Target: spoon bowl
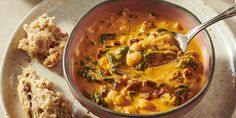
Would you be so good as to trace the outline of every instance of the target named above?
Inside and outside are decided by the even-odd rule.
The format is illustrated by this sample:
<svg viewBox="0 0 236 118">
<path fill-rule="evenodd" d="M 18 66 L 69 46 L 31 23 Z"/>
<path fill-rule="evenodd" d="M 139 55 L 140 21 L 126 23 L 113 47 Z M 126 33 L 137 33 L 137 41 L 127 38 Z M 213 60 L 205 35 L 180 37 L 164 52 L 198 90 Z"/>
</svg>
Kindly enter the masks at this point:
<svg viewBox="0 0 236 118">
<path fill-rule="evenodd" d="M 228 18 L 232 17 L 236 15 L 236 5 L 234 5 L 234 6 L 228 9 L 222 13 L 206 22 L 201 24 L 200 25 L 196 27 L 191 30 L 185 35 L 175 32 L 173 32 L 174 35 L 176 40 L 177 40 L 179 44 L 182 51 L 185 52 L 186 52 L 189 42 L 193 39 L 195 35 L 196 35 L 201 31 L 211 25 L 217 22 L 225 19 Z"/>
</svg>

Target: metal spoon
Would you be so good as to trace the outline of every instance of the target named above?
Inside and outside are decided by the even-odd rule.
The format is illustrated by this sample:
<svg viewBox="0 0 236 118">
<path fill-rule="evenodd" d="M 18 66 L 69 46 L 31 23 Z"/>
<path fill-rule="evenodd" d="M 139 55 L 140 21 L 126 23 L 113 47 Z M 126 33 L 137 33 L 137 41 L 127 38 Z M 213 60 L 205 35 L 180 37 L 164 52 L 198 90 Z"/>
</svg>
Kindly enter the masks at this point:
<svg viewBox="0 0 236 118">
<path fill-rule="evenodd" d="M 186 52 L 189 42 L 193 39 L 195 35 L 196 35 L 201 31 L 207 27 L 219 21 L 227 18 L 232 17 L 236 15 L 236 5 L 234 5 L 234 6 L 225 11 L 217 16 L 206 22 L 198 26 L 191 30 L 185 35 L 175 32 L 174 33 L 176 40 L 178 41 L 183 52 Z"/>
</svg>

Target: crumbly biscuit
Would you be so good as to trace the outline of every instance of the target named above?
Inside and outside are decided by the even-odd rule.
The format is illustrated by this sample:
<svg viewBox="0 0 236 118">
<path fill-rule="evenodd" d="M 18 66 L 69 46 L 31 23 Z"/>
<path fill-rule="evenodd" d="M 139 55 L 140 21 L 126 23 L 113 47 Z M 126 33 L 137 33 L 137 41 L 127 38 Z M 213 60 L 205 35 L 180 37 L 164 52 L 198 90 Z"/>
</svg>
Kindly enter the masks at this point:
<svg viewBox="0 0 236 118">
<path fill-rule="evenodd" d="M 43 14 L 43 15 L 34 20 L 33 22 L 29 24 L 25 24 L 23 27 L 27 34 L 27 37 L 22 39 L 19 43 L 18 45 L 18 49 L 21 49 L 27 51 L 27 52 L 31 57 L 35 58 L 40 61 L 43 65 L 47 67 L 51 67 L 58 63 L 61 58 L 66 42 L 68 38 L 68 33 L 62 33 L 60 28 L 55 25 L 52 21 L 53 21 L 54 17 L 49 17 L 45 14 Z"/>
<path fill-rule="evenodd" d="M 23 107 L 27 118 L 71 118 L 72 116 L 71 108 L 68 102 L 63 98 L 62 94 L 54 89 L 53 83 L 48 80 L 45 78 L 40 78 L 36 73 L 33 67 L 27 67 L 29 68 L 24 68 L 22 74 L 18 76 L 19 82 L 18 88 L 17 89 L 20 100 L 21 103 Z"/>
</svg>

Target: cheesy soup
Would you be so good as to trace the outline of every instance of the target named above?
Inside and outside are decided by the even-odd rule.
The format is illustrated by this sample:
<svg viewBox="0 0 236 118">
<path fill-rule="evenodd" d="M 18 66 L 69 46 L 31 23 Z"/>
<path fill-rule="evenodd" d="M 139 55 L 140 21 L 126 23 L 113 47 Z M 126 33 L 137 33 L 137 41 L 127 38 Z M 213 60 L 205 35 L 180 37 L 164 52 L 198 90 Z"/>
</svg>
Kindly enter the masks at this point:
<svg viewBox="0 0 236 118">
<path fill-rule="evenodd" d="M 193 40 L 190 44 L 187 52 L 183 53 L 180 48 L 172 32 L 177 32 L 185 34 L 187 31 L 184 26 L 177 22 L 161 16 L 153 12 L 140 12 L 127 9 L 120 10 L 122 11 L 112 13 L 109 15 L 97 20 L 93 25 L 88 28 L 82 37 L 75 52 L 75 62 L 74 71 L 76 78 L 76 84 L 81 93 L 86 97 L 97 104 L 112 110 L 129 114 L 151 114 L 170 110 L 186 102 L 196 95 L 201 89 L 205 81 L 203 77 L 203 60 L 202 53 L 197 43 Z"/>
</svg>

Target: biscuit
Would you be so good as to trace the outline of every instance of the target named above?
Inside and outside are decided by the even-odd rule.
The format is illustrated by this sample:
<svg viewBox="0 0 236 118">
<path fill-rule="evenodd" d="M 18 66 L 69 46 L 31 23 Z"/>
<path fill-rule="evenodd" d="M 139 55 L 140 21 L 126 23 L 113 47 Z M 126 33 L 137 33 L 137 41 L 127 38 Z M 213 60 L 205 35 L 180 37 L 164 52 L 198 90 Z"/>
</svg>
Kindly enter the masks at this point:
<svg viewBox="0 0 236 118">
<path fill-rule="evenodd" d="M 22 74 L 18 76 L 19 82 L 18 88 L 17 89 L 20 100 L 27 118 L 71 118 L 72 116 L 71 108 L 69 104 L 63 97 L 61 93 L 55 90 L 53 83 L 46 79 L 47 78 L 42 78 L 37 75 L 33 67 L 28 67 L 23 69 L 23 73 Z"/>
<path fill-rule="evenodd" d="M 26 51 L 31 57 L 35 58 L 45 66 L 48 67 L 52 67 L 59 62 L 63 53 L 64 48 L 66 44 L 66 42 L 68 38 L 68 33 L 62 33 L 60 28 L 56 26 L 53 22 L 54 17 L 49 17 L 45 14 L 43 14 L 43 15 L 34 20 L 33 22 L 29 24 L 25 24 L 23 27 L 27 34 L 27 37 L 20 40 L 17 48 Z"/>
</svg>

